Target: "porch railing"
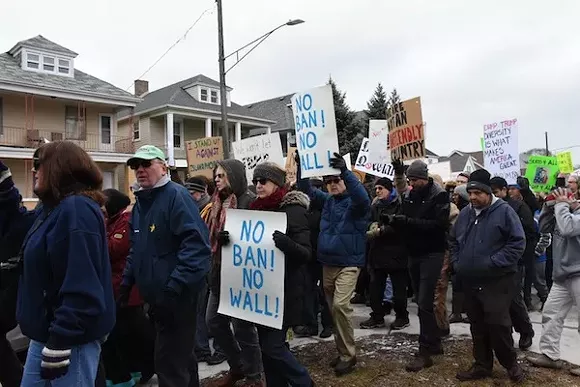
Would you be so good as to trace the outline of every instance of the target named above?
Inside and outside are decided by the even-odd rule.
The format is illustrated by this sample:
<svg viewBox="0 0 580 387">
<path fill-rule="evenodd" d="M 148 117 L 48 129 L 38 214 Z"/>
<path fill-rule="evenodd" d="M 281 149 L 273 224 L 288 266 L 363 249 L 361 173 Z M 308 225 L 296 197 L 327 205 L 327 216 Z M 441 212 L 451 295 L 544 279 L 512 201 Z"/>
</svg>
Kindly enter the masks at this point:
<svg viewBox="0 0 580 387">
<path fill-rule="evenodd" d="M 132 139 L 125 136 L 100 134 L 98 133 L 85 133 L 74 135 L 68 135 L 63 131 L 36 129 L 28 129 L 20 127 L 0 126 L 0 146 L 6 146 L 24 148 L 36 148 L 46 140 L 52 141 L 67 140 L 74 142 L 87 151 L 94 152 L 125 153 L 133 153 L 135 149 Z"/>
</svg>

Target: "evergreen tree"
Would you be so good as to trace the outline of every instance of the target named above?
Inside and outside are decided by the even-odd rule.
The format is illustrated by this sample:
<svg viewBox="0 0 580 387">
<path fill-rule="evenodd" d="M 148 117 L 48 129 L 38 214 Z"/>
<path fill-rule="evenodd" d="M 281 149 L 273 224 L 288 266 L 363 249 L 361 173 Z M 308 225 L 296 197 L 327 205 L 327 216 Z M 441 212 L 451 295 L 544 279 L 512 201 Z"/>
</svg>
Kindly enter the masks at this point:
<svg viewBox="0 0 580 387">
<path fill-rule="evenodd" d="M 376 119 L 374 120 L 386 119 L 386 111 L 388 104 L 387 96 L 381 83 L 379 82 L 376 88 L 372 97 L 367 103 L 367 110 L 365 110 L 368 119 Z"/>
<path fill-rule="evenodd" d="M 356 158 L 359 150 L 362 143 L 364 128 L 358 120 L 356 120 L 356 113 L 350 108 L 346 102 L 346 94 L 339 89 L 331 77 L 328 82 L 332 88 L 338 139 L 340 151 L 339 152 L 343 155 L 351 153 L 351 159 Z"/>
</svg>

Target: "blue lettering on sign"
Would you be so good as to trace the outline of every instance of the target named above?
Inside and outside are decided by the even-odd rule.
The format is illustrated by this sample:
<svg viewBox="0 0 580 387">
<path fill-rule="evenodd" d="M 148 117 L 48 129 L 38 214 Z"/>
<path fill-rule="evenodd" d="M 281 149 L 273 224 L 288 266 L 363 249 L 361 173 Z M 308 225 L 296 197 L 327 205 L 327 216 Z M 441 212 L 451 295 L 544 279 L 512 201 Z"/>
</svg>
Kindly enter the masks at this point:
<svg viewBox="0 0 580 387">
<path fill-rule="evenodd" d="M 247 290 L 239 290 L 235 291 L 232 287 L 229 288 L 230 294 L 230 303 L 232 307 L 240 308 L 245 311 L 250 311 L 255 313 L 278 318 L 280 311 L 280 300 L 278 296 L 273 300 L 267 295 L 256 292 L 252 292 Z"/>
<path fill-rule="evenodd" d="M 265 230 L 265 226 L 263 221 L 258 221 L 255 225 L 252 231 L 252 220 L 246 221 L 245 219 L 242 224 L 240 239 L 243 241 L 250 242 L 250 237 L 252 238 L 252 242 L 256 244 L 260 243 L 264 235 Z"/>
<path fill-rule="evenodd" d="M 295 99 L 294 104 L 296 107 L 297 114 L 295 118 L 296 131 L 297 133 L 304 129 L 309 129 L 318 127 L 319 119 L 320 117 L 320 124 L 323 129 L 325 126 L 325 115 L 323 110 L 319 111 L 312 109 L 313 105 L 313 100 L 311 94 L 303 94 L 305 95 L 299 96 Z"/>
<path fill-rule="evenodd" d="M 257 289 L 261 289 L 263 287 L 264 279 L 262 272 L 258 269 L 253 269 L 243 268 L 243 282 L 242 286 L 245 288 L 253 289 L 253 288 Z"/>
</svg>

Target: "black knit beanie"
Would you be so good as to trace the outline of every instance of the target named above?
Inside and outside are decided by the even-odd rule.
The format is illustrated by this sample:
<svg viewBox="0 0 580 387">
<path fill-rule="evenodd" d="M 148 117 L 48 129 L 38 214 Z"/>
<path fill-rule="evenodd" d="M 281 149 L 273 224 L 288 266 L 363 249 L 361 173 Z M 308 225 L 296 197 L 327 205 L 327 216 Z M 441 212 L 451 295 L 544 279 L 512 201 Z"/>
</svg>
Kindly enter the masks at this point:
<svg viewBox="0 0 580 387">
<path fill-rule="evenodd" d="M 253 179 L 259 179 L 264 178 L 271 181 L 279 187 L 283 187 L 286 183 L 286 172 L 276 164 L 271 162 L 266 162 L 260 164 L 255 167 L 253 174 Z"/>
<path fill-rule="evenodd" d="M 492 193 L 491 184 L 491 175 L 486 169 L 480 169 L 473 172 L 470 176 L 467 185 L 467 191 L 474 190 L 479 190 L 484 192 L 490 194 Z"/>
<path fill-rule="evenodd" d="M 426 163 L 420 160 L 415 160 L 407 169 L 406 175 L 409 179 L 414 178 L 414 179 L 427 180 L 429 179 L 428 167 Z"/>
<path fill-rule="evenodd" d="M 390 178 L 382 177 L 375 182 L 375 187 L 377 186 L 381 186 L 390 191 L 394 190 L 393 189 L 393 183 Z"/>
<path fill-rule="evenodd" d="M 103 192 L 106 197 L 105 207 L 107 214 L 109 218 L 113 217 L 129 206 L 131 202 L 129 197 L 123 193 L 115 189 L 107 189 L 103 191 Z"/>
<path fill-rule="evenodd" d="M 192 177 L 188 179 L 187 179 L 185 183 L 185 187 L 187 188 L 189 192 L 193 194 L 195 192 L 205 193 L 207 188 L 207 185 L 205 180 L 199 177 Z"/>
</svg>

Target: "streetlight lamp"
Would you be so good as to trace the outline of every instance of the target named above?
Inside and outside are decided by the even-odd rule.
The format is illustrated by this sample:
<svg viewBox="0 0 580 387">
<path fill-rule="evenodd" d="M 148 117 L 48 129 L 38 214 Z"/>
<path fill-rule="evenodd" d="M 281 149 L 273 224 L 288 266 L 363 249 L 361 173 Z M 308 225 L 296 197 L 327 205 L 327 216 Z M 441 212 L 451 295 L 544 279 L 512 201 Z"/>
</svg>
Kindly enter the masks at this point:
<svg viewBox="0 0 580 387">
<path fill-rule="evenodd" d="M 224 158 L 229 160 L 230 152 L 229 135 L 227 113 L 227 97 L 226 82 L 225 78 L 227 73 L 232 69 L 273 33 L 279 29 L 286 26 L 292 26 L 304 23 L 302 19 L 294 19 L 280 25 L 226 56 L 224 52 L 223 23 L 222 4 L 222 0 L 216 0 L 217 4 L 218 24 L 219 65 L 220 81 L 221 120 L 222 126 L 221 130 L 222 138 L 222 142 L 224 145 Z M 225 60 L 233 56 L 236 55 L 236 61 L 231 67 L 226 70 L 225 65 Z M 240 51 L 252 45 L 254 45 L 250 50 L 241 57 L 239 57 Z"/>
</svg>

